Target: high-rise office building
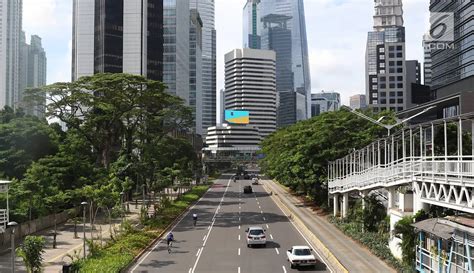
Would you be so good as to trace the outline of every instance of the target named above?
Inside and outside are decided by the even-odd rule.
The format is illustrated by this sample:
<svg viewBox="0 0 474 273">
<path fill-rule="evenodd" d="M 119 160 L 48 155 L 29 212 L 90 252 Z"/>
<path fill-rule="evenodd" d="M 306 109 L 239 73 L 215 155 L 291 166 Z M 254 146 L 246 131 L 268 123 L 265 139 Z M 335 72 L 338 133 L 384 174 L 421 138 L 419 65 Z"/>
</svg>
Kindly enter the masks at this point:
<svg viewBox="0 0 474 273">
<path fill-rule="evenodd" d="M 170 0 L 164 2 L 164 22 L 163 26 L 164 30 L 164 51 L 163 74 L 163 81 L 167 87 L 167 91 L 180 97 L 189 105 L 190 97 L 189 83 L 190 65 L 190 30 L 190 4 L 189 0 Z"/>
<path fill-rule="evenodd" d="M 141 75 L 154 80 L 162 80 L 163 44 L 163 0 L 158 0 L 73 0 L 73 45 L 72 68 L 72 79 L 76 80 L 83 76 L 88 76 L 97 73 L 127 73 Z M 187 32 L 189 36 L 189 16 L 188 18 Z"/>
<path fill-rule="evenodd" d="M 427 38 L 427 35 L 424 35 L 423 40 L 424 57 L 423 70 L 424 85 L 431 86 L 432 80 L 432 66 L 431 51 L 430 44 Z"/>
<path fill-rule="evenodd" d="M 26 43 L 24 32 L 22 32 L 21 42 L 19 74 L 20 75 L 19 84 L 19 91 L 20 105 L 27 114 L 42 117 L 44 116 L 44 103 L 37 105 L 23 101 L 23 92 L 28 88 L 34 88 L 46 85 L 47 75 L 47 60 L 45 51 L 42 46 L 42 41 L 40 37 L 36 35 L 31 36 L 30 44 Z"/>
<path fill-rule="evenodd" d="M 189 88 L 190 95 L 189 100 L 189 104 L 192 110 L 195 132 L 199 135 L 203 135 L 202 118 L 202 80 L 202 29 L 203 23 L 197 10 L 198 9 L 191 9 L 190 12 L 191 17 L 190 24 L 190 36 L 189 40 L 190 44 L 189 53 L 190 59 L 189 63 L 190 67 L 189 80 L 190 85 Z"/>
<path fill-rule="evenodd" d="M 20 43 L 22 36 L 22 0 L 1 0 L 0 3 L 0 81 L 0 109 L 3 109 L 5 106 L 16 107 L 20 99 L 19 95 L 20 79 L 19 70 L 20 72 Z"/>
<path fill-rule="evenodd" d="M 216 75 L 216 41 L 215 18 L 215 0 L 191 0 L 190 3 L 191 8 L 196 8 L 198 11 L 203 24 L 202 31 L 202 68 L 200 71 L 202 75 L 202 132 L 205 134 L 207 127 L 216 125 L 216 103 L 217 98 Z"/>
<path fill-rule="evenodd" d="M 340 109 L 341 103 L 340 94 L 336 92 L 325 92 L 323 91 L 319 93 L 315 93 L 311 94 L 312 98 L 312 106 L 311 111 L 312 117 L 317 116 L 325 112 L 330 112 L 337 111 Z"/>
<path fill-rule="evenodd" d="M 474 18 L 471 14 L 474 14 L 474 1 L 452 1 L 430 0 L 430 13 L 443 12 L 454 13 L 454 41 L 433 41 L 435 46 L 431 46 L 432 72 L 432 87 L 437 88 L 441 87 L 474 75 L 474 63 L 473 59 L 474 51 L 474 34 L 473 30 Z M 448 32 L 453 30 L 447 29 Z"/>
<path fill-rule="evenodd" d="M 311 89 L 307 42 L 305 17 L 303 0 L 248 0 L 244 9 L 243 32 L 244 41 L 243 46 L 248 47 L 269 50 L 274 50 L 277 54 L 277 86 L 278 92 L 288 92 L 288 86 L 294 92 L 298 92 L 305 96 L 305 104 L 301 106 L 293 107 L 291 101 L 287 103 L 284 98 L 288 97 L 294 101 L 299 101 L 299 95 L 288 96 L 284 94 L 280 96 L 279 107 L 283 108 L 278 114 L 288 113 L 292 108 L 299 112 L 304 108 L 304 115 L 303 120 L 309 118 L 311 113 Z M 289 117 L 279 117 L 279 121 L 285 122 L 282 126 L 295 123 L 298 119 L 298 114 L 294 113 Z"/>
<path fill-rule="evenodd" d="M 366 53 L 366 93 L 369 105 L 376 111 L 390 110 L 395 111 L 400 111 L 406 108 L 408 104 L 408 100 L 406 74 L 405 51 L 405 29 L 403 26 L 403 17 L 402 0 L 375 0 L 374 31 L 368 33 L 368 37 Z"/>
<path fill-rule="evenodd" d="M 246 48 L 261 49 L 261 40 L 260 33 L 261 29 L 260 10 L 260 0 L 247 0 L 243 10 L 243 47 Z"/>
<path fill-rule="evenodd" d="M 276 56 L 274 51 L 250 49 L 250 48 L 234 49 L 225 55 L 225 110 L 244 110 L 249 111 L 250 117 L 250 125 L 257 127 L 262 137 L 266 137 L 276 130 L 276 106 L 277 102 L 275 61 Z"/>
<path fill-rule="evenodd" d="M 350 107 L 353 109 L 364 109 L 367 107 L 366 96 L 367 95 L 362 94 L 358 94 L 350 97 Z"/>
</svg>

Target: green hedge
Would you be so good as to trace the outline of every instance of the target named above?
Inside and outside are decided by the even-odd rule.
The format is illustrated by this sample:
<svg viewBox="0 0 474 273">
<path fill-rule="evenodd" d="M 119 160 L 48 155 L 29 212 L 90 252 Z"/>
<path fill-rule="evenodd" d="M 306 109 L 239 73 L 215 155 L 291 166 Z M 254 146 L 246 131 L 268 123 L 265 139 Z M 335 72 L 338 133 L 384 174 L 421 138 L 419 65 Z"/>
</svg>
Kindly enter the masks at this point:
<svg viewBox="0 0 474 273">
<path fill-rule="evenodd" d="M 345 221 L 341 219 L 334 217 L 330 216 L 328 220 L 332 223 L 347 235 L 367 247 L 372 253 L 380 258 L 386 262 L 399 272 L 413 272 L 413 271 L 404 267 L 401 262 L 393 256 L 388 246 L 389 236 L 388 234 L 382 234 L 375 232 L 362 232 L 360 224 L 352 222 Z"/>
<path fill-rule="evenodd" d="M 143 249 L 165 228 L 179 215 L 194 202 L 196 201 L 208 190 L 209 186 L 195 186 L 192 190 L 173 202 L 160 213 L 156 218 L 145 221 L 145 228 L 142 230 L 130 229 L 120 236 L 114 241 L 110 241 L 106 247 L 98 250 L 85 261 L 79 261 L 74 264 L 74 267 L 77 271 L 90 273 L 94 272 L 101 273 L 116 273 L 128 266 L 139 253 Z"/>
</svg>

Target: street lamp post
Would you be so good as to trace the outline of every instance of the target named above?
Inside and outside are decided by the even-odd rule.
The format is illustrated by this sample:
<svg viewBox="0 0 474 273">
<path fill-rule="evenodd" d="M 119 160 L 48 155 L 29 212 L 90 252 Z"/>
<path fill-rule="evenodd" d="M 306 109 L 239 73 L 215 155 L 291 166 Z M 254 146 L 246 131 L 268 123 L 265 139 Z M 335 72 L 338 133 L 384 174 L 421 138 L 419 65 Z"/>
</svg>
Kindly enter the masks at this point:
<svg viewBox="0 0 474 273">
<path fill-rule="evenodd" d="M 12 270 L 11 272 L 15 273 L 15 229 L 18 224 L 16 222 L 12 221 L 7 224 L 7 226 L 11 228 L 11 266 Z"/>
<path fill-rule="evenodd" d="M 81 205 L 83 208 L 83 250 L 84 254 L 83 256 L 85 260 L 86 258 L 86 206 L 89 204 L 85 201 L 81 203 Z"/>
<path fill-rule="evenodd" d="M 392 135 L 391 134 L 391 129 L 412 119 L 422 114 L 423 114 L 432 109 L 436 107 L 435 106 L 431 106 L 426 108 L 420 112 L 402 120 L 398 120 L 395 124 L 391 125 L 387 125 L 380 122 L 385 117 L 382 117 L 377 120 L 367 116 L 360 112 L 347 106 L 341 106 L 341 108 L 344 108 L 350 111 L 356 115 L 367 120 L 380 126 L 383 127 L 388 130 L 388 136 Z"/>
<path fill-rule="evenodd" d="M 121 201 L 120 199 L 121 205 L 121 227 L 122 227 L 124 219 L 124 214 L 123 216 L 125 208 L 124 207 L 124 202 L 123 202 L 125 192 L 124 194 L 123 190 L 121 193 L 120 191 L 120 197 Z"/>
</svg>

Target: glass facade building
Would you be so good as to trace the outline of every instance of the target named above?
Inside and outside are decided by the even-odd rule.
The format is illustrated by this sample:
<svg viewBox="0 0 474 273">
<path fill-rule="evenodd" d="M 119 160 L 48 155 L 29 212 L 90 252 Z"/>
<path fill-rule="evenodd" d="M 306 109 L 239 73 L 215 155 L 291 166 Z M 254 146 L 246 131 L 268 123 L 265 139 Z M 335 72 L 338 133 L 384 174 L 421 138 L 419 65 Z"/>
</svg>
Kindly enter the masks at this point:
<svg viewBox="0 0 474 273">
<path fill-rule="evenodd" d="M 474 1 L 452 1 L 430 0 L 430 12 L 450 12 L 454 13 L 454 41 L 445 46 L 441 43 L 431 47 L 431 55 L 432 87 L 437 88 L 441 87 L 474 75 Z"/>
<path fill-rule="evenodd" d="M 202 131 L 204 135 L 207 131 L 207 128 L 216 124 L 216 105 L 217 101 L 216 72 L 216 41 L 215 18 L 215 0 L 191 0 L 190 3 L 191 8 L 197 9 L 203 24 L 202 29 L 202 68 L 199 70 L 202 75 Z"/>
<path fill-rule="evenodd" d="M 189 11 L 191 15 L 190 26 L 190 44 L 189 53 L 190 57 L 189 68 L 189 84 L 190 82 L 189 91 L 190 91 L 189 104 L 192 110 L 193 119 L 195 123 L 195 133 L 202 135 L 202 111 L 200 111 L 202 108 L 202 75 L 201 71 L 202 65 L 202 29 L 203 23 L 196 8 Z"/>
<path fill-rule="evenodd" d="M 22 0 L 1 0 L 0 3 L 0 81 L 0 108 L 2 109 L 7 105 L 15 108 L 19 100 L 19 79 L 20 43 L 22 35 Z"/>
<path fill-rule="evenodd" d="M 163 46 L 163 0 L 126 0 L 73 0 L 73 17 L 72 80 L 76 80 L 83 76 L 88 76 L 97 73 L 126 73 L 142 75 L 153 80 L 162 80 Z"/>
<path fill-rule="evenodd" d="M 251 1 L 249 0 L 244 8 L 244 24 L 243 29 L 244 43 L 244 47 L 248 47 L 253 34 L 258 35 L 260 39 L 260 49 L 273 50 L 277 53 L 277 88 L 278 92 L 286 92 L 290 89 L 305 96 L 305 104 L 298 107 L 295 111 L 300 112 L 304 109 L 304 115 L 303 120 L 309 118 L 311 113 L 311 89 L 307 43 L 305 17 L 303 0 L 269 0 Z M 283 107 L 279 114 L 288 113 L 288 109 L 293 108 L 291 101 L 286 103 L 285 98 L 293 97 L 293 101 L 297 96 L 288 96 L 284 93 L 279 100 L 279 108 Z M 278 120 L 286 120 L 289 122 L 278 126 L 283 126 L 294 123 L 301 119 L 294 119 L 290 122 L 288 118 L 284 117 Z M 293 113 L 293 118 L 301 115 Z M 257 8 L 253 8 L 254 3 Z M 249 8 L 251 3 L 252 9 Z"/>
</svg>

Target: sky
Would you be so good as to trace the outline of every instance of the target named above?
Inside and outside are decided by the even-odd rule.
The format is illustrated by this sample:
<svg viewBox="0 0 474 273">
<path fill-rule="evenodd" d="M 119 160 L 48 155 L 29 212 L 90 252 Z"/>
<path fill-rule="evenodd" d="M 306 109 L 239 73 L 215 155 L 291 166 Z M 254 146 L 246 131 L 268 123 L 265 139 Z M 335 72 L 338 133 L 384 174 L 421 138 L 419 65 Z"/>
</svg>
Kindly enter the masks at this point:
<svg viewBox="0 0 474 273">
<path fill-rule="evenodd" d="M 367 32 L 372 30 L 374 9 L 372 0 L 304 0 L 305 10 L 312 92 L 329 91 L 340 92 L 343 104 L 349 104 L 350 95 L 365 93 L 365 51 Z M 48 84 L 60 81 L 70 81 L 71 65 L 72 0 L 23 0 L 23 27 L 28 37 L 33 34 L 41 36 L 48 60 Z M 242 47 L 242 9 L 246 0 L 216 0 L 217 62 L 217 91 L 224 87 L 224 54 L 236 48 Z M 404 0 L 404 15 L 406 34 L 407 59 L 417 59 L 422 63 L 423 59 L 422 37 L 428 28 L 429 14 L 429 0 Z"/>
</svg>

